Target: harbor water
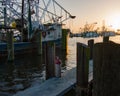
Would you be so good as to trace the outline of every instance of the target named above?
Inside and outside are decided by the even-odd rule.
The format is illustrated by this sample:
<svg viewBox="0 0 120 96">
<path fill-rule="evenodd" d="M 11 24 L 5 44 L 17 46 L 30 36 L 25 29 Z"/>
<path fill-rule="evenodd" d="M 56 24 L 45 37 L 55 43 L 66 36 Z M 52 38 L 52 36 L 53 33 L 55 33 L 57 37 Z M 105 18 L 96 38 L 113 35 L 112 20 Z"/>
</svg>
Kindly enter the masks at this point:
<svg viewBox="0 0 120 96">
<path fill-rule="evenodd" d="M 11 96 L 17 92 L 20 91 L 24 90 L 28 88 L 37 85 L 35 84 L 40 84 L 45 81 L 45 66 L 44 62 L 40 59 L 41 57 L 35 54 L 26 54 L 15 58 L 15 62 L 10 63 L 10 62 L 8 63 L 6 59 L 4 60 L 0 60 L 0 96 Z M 87 42 L 89 39 L 93 39 L 96 41 L 94 41 L 95 43 L 100 42 L 102 42 L 103 38 L 102 37 L 92 38 L 87 38 L 75 37 L 73 38 L 68 38 L 67 54 L 61 53 L 61 51 L 60 50 L 56 50 L 56 54 L 62 59 L 62 74 L 67 70 L 69 70 L 75 67 L 76 67 L 76 43 L 79 42 L 87 44 Z M 120 43 L 120 36 L 116 36 L 114 37 L 110 37 L 110 41 L 111 40 L 117 43 Z M 44 59 L 44 57 L 41 58 Z"/>
</svg>

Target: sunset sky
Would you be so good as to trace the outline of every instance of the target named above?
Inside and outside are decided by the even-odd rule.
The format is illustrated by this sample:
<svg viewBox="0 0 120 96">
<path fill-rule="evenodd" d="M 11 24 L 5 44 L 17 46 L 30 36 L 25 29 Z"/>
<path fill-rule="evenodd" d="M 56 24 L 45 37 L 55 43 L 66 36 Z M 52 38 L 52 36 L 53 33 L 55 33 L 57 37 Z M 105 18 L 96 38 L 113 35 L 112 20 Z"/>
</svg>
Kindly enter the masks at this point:
<svg viewBox="0 0 120 96">
<path fill-rule="evenodd" d="M 88 24 L 93 24 L 91 23 L 97 22 L 97 23 L 96 27 L 97 26 L 101 27 L 103 23 L 102 24 L 103 19 L 105 21 L 105 25 L 108 26 L 112 25 L 112 28 L 117 29 L 119 28 L 120 30 L 120 0 L 56 0 L 59 4 L 63 6 L 66 10 L 70 12 L 71 14 L 76 16 L 76 19 L 73 20 L 69 22 L 69 26 L 72 30 L 76 32 L 77 30 L 78 32 L 81 26 L 83 28 L 87 21 Z"/>
</svg>

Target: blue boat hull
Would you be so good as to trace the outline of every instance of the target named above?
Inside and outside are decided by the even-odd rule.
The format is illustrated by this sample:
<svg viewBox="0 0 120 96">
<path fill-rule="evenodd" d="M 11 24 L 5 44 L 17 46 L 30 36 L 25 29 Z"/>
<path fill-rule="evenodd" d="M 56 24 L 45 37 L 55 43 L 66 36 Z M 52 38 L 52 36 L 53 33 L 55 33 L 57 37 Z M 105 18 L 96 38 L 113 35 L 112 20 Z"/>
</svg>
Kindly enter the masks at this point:
<svg viewBox="0 0 120 96">
<path fill-rule="evenodd" d="M 35 42 L 18 42 L 14 43 L 14 51 L 15 55 L 24 54 L 25 53 L 29 53 L 37 50 L 37 43 Z M 7 56 L 7 44 L 5 43 L 0 43 L 0 57 L 5 56 Z M 52 41 L 53 43 L 54 41 L 56 46 L 61 46 L 61 39 L 59 39 L 57 40 Z M 46 42 L 42 42 L 43 46 Z"/>
</svg>

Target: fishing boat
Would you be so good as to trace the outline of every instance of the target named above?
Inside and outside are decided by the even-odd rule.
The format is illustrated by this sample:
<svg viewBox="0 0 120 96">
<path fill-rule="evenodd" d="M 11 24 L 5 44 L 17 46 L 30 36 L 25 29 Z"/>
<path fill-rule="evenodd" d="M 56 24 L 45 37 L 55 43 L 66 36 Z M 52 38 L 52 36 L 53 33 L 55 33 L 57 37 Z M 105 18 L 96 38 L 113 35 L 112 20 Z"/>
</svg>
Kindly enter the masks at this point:
<svg viewBox="0 0 120 96">
<path fill-rule="evenodd" d="M 50 41 L 55 43 L 57 45 L 55 46 L 60 46 L 61 44 L 62 36 L 62 32 L 61 25 L 59 24 L 55 25 L 57 24 L 52 24 L 52 26 L 49 26 L 51 28 L 48 28 L 50 29 L 44 32 L 45 31 L 41 31 L 42 44 L 44 44 L 49 41 L 50 43 Z M 21 53 L 28 52 L 31 50 L 31 51 L 36 48 L 37 48 L 37 43 L 38 43 L 37 39 L 37 35 L 35 36 L 29 41 L 25 40 L 27 41 L 22 42 L 21 39 L 20 33 L 15 34 L 15 32 L 13 38 L 14 44 L 14 48 L 15 54 Z M 5 32 L 4 35 L 1 31 L 2 34 L 1 35 L 0 50 L 0 54 L 1 56 L 6 55 L 7 55 L 7 35 Z M 44 25 L 47 27 L 49 27 L 47 26 L 49 25 Z"/>
<path fill-rule="evenodd" d="M 62 23 L 70 18 L 74 19 L 76 17 L 74 16 L 73 16 L 67 11 L 59 4 L 54 0 L 46 0 L 46 2 L 45 2 L 42 0 L 24 0 L 20 1 L 12 0 L 2 0 L 4 1 L 0 1 L 1 8 L 0 9 L 0 57 L 8 55 L 8 46 L 12 46 L 8 44 L 9 41 L 8 36 L 9 38 L 8 34 L 9 32 L 9 36 L 12 32 L 12 37 L 10 38 L 13 38 L 14 53 L 17 54 L 21 54 L 25 52 L 29 52 L 35 50 L 36 47 L 37 49 L 37 42 L 39 42 L 37 39 L 38 35 L 39 37 L 41 33 L 41 40 L 43 45 L 46 42 L 51 41 L 55 42 L 56 45 L 61 45 L 62 33 Z M 56 6 L 60 9 L 62 13 L 58 12 L 58 14 L 57 15 Z M 51 8 L 52 6 L 52 11 L 50 10 Z M 62 14 L 66 14 L 65 16 Z M 58 15 L 59 13 L 61 15 Z"/>
</svg>

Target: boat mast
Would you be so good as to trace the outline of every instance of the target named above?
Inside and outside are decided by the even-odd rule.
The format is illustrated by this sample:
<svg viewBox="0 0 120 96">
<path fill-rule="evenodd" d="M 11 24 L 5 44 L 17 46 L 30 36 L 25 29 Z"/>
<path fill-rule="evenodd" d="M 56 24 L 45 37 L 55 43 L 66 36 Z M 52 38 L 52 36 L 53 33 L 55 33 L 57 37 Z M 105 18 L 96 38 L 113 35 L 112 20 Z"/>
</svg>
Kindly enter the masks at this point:
<svg viewBox="0 0 120 96">
<path fill-rule="evenodd" d="M 6 1 L 3 1 L 4 9 L 4 27 L 8 26 L 7 25 L 7 12 L 6 5 Z"/>
<path fill-rule="evenodd" d="M 22 6 L 21 19 L 21 25 L 22 29 L 21 27 L 22 37 L 22 42 L 24 38 L 23 28 L 24 30 L 24 0 L 22 0 Z"/>
<path fill-rule="evenodd" d="M 28 0 L 28 39 L 32 38 L 31 37 L 32 32 L 32 28 L 31 15 L 31 7 L 30 0 Z"/>
</svg>

